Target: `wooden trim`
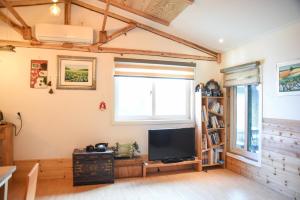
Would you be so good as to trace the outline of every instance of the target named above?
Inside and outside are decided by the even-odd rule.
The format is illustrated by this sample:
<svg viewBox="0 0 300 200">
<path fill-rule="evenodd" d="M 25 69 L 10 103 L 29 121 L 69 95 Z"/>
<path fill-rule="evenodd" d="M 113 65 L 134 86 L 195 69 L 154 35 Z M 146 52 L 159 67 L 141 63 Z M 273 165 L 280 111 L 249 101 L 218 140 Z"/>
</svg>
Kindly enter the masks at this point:
<svg viewBox="0 0 300 200">
<path fill-rule="evenodd" d="M 65 11 L 64 20 L 64 24 L 67 25 L 71 24 L 71 0 L 65 0 Z"/>
<path fill-rule="evenodd" d="M 23 35 L 23 27 L 22 27 L 14 22 L 0 10 L 0 20 L 7 24 L 20 34 Z"/>
<path fill-rule="evenodd" d="M 183 62 L 171 61 L 159 60 L 155 60 L 141 59 L 125 58 L 115 57 L 114 60 L 115 62 L 126 63 L 132 63 L 149 64 L 164 65 L 179 66 L 196 67 L 196 63 L 190 62 Z"/>
<path fill-rule="evenodd" d="M 101 31 L 105 31 L 106 24 L 107 20 L 107 13 L 109 12 L 110 0 L 106 0 L 106 7 L 103 20 L 102 27 Z"/>
<path fill-rule="evenodd" d="M 217 58 L 218 53 L 210 50 L 206 48 L 189 41 L 186 40 L 170 34 L 159 30 L 144 24 L 138 22 L 133 20 L 114 13 L 112 12 L 107 12 L 108 16 L 126 23 L 133 23 L 137 25 L 137 27 L 148 31 L 160 36 L 171 40 L 197 50 L 201 52 L 205 53 L 214 57 Z M 105 10 L 89 4 L 83 2 L 79 0 L 73 0 L 72 3 L 76 5 L 84 8 L 101 14 L 105 14 Z"/>
<path fill-rule="evenodd" d="M 29 27 L 23 19 L 10 4 L 7 0 L 0 0 L 0 3 L 5 6 L 14 17 L 21 23 L 24 27 L 29 28 Z"/>
<path fill-rule="evenodd" d="M 99 47 L 99 51 L 103 53 L 109 53 L 126 54 L 145 55 L 150 56 L 169 57 L 173 58 L 190 59 L 197 60 L 216 61 L 216 58 L 214 57 L 201 56 L 185 54 L 176 53 L 164 52 L 159 51 L 143 50 L 132 49 L 116 48 L 103 47 Z"/>
<path fill-rule="evenodd" d="M 146 13 L 136 9 L 130 7 L 124 4 L 122 4 L 118 2 L 112 0 L 110 4 L 118 8 L 122 9 L 126 11 L 137 15 L 145 18 L 150 20 L 161 24 L 167 26 L 169 26 L 170 22 L 168 21 L 157 17 Z M 105 3 L 107 1 L 105 0 L 98 0 Z M 185 0 L 188 2 L 190 2 L 190 0 Z"/>
<path fill-rule="evenodd" d="M 16 41 L 2 40 L 0 40 L 0 45 L 12 45 L 17 47 L 32 48 L 53 49 L 60 50 L 79 51 L 84 52 L 105 53 L 127 54 L 141 55 L 152 56 L 167 57 L 185 59 L 201 60 L 212 61 L 216 61 L 216 58 L 212 57 L 201 56 L 185 54 L 166 52 L 157 51 L 143 50 L 132 49 L 120 48 L 98 47 L 88 46 L 76 46 L 76 45 L 68 47 L 65 47 L 61 45 L 57 44 L 49 44 L 38 42 L 40 43 Z"/>
</svg>

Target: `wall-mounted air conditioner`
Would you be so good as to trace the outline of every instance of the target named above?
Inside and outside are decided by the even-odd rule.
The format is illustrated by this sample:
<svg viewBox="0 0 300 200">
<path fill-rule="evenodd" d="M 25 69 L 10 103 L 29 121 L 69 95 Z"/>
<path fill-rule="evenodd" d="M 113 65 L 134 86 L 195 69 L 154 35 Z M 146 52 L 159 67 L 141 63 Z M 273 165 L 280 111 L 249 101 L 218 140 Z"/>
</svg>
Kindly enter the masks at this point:
<svg viewBox="0 0 300 200">
<path fill-rule="evenodd" d="M 51 42 L 59 42 L 70 43 L 89 44 L 93 44 L 93 29 L 90 27 L 77 26 L 69 25 L 46 24 L 37 24 L 35 27 L 35 36 L 38 41 Z"/>
</svg>

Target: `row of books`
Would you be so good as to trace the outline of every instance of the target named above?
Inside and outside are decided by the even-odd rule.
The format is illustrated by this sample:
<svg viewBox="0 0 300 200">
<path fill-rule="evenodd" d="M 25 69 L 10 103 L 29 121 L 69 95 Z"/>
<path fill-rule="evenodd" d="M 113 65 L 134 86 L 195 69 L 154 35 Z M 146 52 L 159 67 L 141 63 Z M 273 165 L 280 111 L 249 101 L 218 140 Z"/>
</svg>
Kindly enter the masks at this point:
<svg viewBox="0 0 300 200">
<path fill-rule="evenodd" d="M 223 147 L 217 147 L 219 148 L 214 148 L 212 154 L 212 160 L 213 164 L 221 163 L 221 165 L 223 161 L 224 162 L 222 159 L 221 154 L 223 151 Z"/>
<path fill-rule="evenodd" d="M 208 164 L 209 164 L 209 158 L 208 160 L 209 155 L 208 152 L 203 152 L 202 157 L 202 163 L 203 165 Z"/>
<path fill-rule="evenodd" d="M 212 132 L 208 135 L 210 135 L 212 145 L 217 145 L 221 143 L 221 141 L 220 134 L 217 132 Z"/>
<path fill-rule="evenodd" d="M 221 115 L 223 115 L 224 111 L 224 109 L 223 105 L 218 102 L 214 101 L 212 102 L 210 102 L 208 106 L 208 109 L 213 112 L 217 113 Z"/>
<path fill-rule="evenodd" d="M 215 116 L 210 116 L 209 126 L 211 126 L 208 128 L 224 128 L 225 126 L 224 121 L 220 119 L 218 120 L 219 119 Z"/>
</svg>

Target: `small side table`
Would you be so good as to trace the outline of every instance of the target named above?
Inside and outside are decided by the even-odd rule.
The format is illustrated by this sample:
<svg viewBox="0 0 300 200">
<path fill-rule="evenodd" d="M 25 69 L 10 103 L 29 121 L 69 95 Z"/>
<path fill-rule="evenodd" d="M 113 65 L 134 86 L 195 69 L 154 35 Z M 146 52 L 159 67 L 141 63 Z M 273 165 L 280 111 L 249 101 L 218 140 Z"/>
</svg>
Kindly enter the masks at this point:
<svg viewBox="0 0 300 200">
<path fill-rule="evenodd" d="M 86 152 L 85 149 L 75 149 L 73 153 L 73 185 L 76 186 L 83 185 L 87 185 L 103 183 L 114 183 L 114 160 L 113 151 L 109 150 L 105 152 Z"/>
</svg>

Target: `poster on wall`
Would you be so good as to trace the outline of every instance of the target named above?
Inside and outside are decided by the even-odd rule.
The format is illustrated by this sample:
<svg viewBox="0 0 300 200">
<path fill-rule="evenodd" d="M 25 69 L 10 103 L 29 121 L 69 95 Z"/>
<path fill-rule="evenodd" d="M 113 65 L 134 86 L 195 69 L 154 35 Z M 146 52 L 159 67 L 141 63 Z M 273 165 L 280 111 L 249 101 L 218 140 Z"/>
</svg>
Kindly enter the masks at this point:
<svg viewBox="0 0 300 200">
<path fill-rule="evenodd" d="M 300 59 L 292 61 L 277 64 L 277 86 L 279 95 L 300 95 Z"/>
<path fill-rule="evenodd" d="M 58 56 L 58 68 L 57 85 L 57 89 L 72 89 L 91 90 L 95 90 L 96 88 L 96 58 L 94 57 L 87 57 L 65 56 Z"/>
<path fill-rule="evenodd" d="M 47 88 L 47 84 L 48 68 L 48 61 L 44 60 L 31 60 L 31 64 L 30 81 L 30 87 L 33 88 Z"/>
</svg>

